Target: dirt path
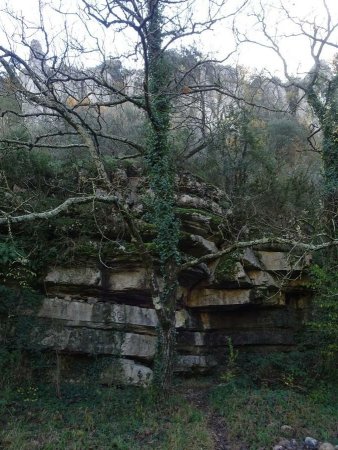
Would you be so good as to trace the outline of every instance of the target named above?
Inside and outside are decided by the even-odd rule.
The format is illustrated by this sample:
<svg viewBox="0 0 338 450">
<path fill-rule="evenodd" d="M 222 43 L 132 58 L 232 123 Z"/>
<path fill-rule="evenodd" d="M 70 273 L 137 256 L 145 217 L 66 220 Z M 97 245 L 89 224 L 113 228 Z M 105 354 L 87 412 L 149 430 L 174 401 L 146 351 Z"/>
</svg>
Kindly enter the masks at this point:
<svg viewBox="0 0 338 450">
<path fill-rule="evenodd" d="M 223 417 L 216 413 L 210 405 L 209 398 L 211 386 L 196 386 L 187 388 L 182 393 L 187 400 L 191 403 L 197 408 L 203 412 L 207 419 L 207 423 L 211 434 L 214 441 L 214 450 L 232 450 L 227 438 L 226 425 Z"/>
</svg>

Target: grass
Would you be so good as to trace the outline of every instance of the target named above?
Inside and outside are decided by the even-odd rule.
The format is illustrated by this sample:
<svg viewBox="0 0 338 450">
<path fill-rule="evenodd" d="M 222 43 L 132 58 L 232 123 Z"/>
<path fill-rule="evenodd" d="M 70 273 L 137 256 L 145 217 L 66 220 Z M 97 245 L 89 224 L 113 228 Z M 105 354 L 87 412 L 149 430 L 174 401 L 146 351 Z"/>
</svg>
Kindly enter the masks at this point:
<svg viewBox="0 0 338 450">
<path fill-rule="evenodd" d="M 167 450 L 213 450 L 215 436 L 224 440 L 231 450 L 270 450 L 282 437 L 302 440 L 307 436 L 338 445 L 338 388 L 334 376 L 328 377 L 325 383 L 320 375 L 314 378 L 307 374 L 306 357 L 303 361 L 300 354 L 253 356 L 239 365 L 238 353 L 229 347 L 228 369 L 221 377 L 223 384 L 214 379 L 179 379 L 170 397 L 161 400 L 151 389 L 106 387 L 98 386 L 96 376 L 90 376 L 86 382 L 63 382 L 61 389 L 62 399 L 56 398 L 54 384 L 44 382 L 38 383 L 24 366 L 20 369 L 20 355 L 3 355 L 4 363 L 0 372 L 0 443 L 0 450 L 103 450 L 107 449 L 134 450 L 146 449 Z M 290 425 L 293 430 L 290 436 L 283 436 L 281 425 Z"/>
<path fill-rule="evenodd" d="M 302 440 L 307 436 L 311 436 L 323 441 L 328 441 L 334 444 L 338 443 L 338 395 L 337 387 L 321 385 L 317 389 L 304 393 L 288 388 L 254 387 L 236 386 L 236 382 L 217 387 L 212 390 L 210 401 L 215 410 L 224 417 L 227 426 L 228 436 L 233 450 L 238 449 L 244 444 L 251 450 L 270 449 L 277 444 L 280 438 L 294 438 Z M 281 425 L 290 425 L 293 429 L 292 435 L 282 435 Z"/>
<path fill-rule="evenodd" d="M 50 388 L 35 386 L 26 387 L 2 392 L 0 411 L 0 448 L 11 450 L 31 450 L 35 449 L 54 450 L 65 450 L 116 449 L 123 450 L 136 449 L 187 450 L 191 449 L 209 450 L 213 448 L 211 439 L 203 413 L 195 408 L 181 397 L 174 396 L 159 403 L 151 392 L 137 388 L 118 389 L 114 388 L 97 388 L 93 386 L 63 386 L 64 397 L 61 401 Z"/>
</svg>

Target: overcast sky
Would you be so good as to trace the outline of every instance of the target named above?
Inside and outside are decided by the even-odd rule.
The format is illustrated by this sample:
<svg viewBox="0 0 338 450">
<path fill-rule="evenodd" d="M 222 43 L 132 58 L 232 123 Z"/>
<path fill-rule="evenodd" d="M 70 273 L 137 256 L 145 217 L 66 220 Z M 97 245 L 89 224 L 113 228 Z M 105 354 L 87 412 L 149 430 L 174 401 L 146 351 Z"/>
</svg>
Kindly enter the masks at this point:
<svg viewBox="0 0 338 450">
<path fill-rule="evenodd" d="M 185 40 L 182 44 L 195 44 L 204 52 L 211 52 L 222 57 L 230 52 L 234 48 L 232 31 L 228 28 L 231 24 L 231 20 L 215 25 L 213 31 L 204 34 L 198 38 Z M 239 50 L 233 55 L 232 60 L 250 68 L 267 69 L 277 74 L 281 74 L 281 64 L 277 57 L 271 52 L 252 44 L 240 45 Z M 288 60 L 292 72 L 306 72 L 312 65 L 308 39 L 301 37 L 281 37 L 281 48 Z M 323 0 L 286 0 L 285 4 L 293 16 L 301 17 L 312 22 L 314 19 L 319 26 L 325 18 L 325 9 L 323 5 Z M 283 16 L 278 8 L 279 0 L 270 0 L 271 7 L 267 10 L 267 21 L 271 33 L 286 34 L 295 33 L 296 29 L 291 26 L 289 21 L 284 20 Z M 38 0 L 0 0 L 1 10 L 7 6 L 23 14 L 25 18 L 33 22 L 39 20 L 38 7 Z M 237 17 L 236 22 L 240 30 L 248 32 L 251 38 L 260 41 L 260 34 L 255 29 L 256 20 L 250 13 L 249 8 L 245 8 Z M 44 19 L 47 25 L 60 33 L 64 28 L 61 16 L 56 13 L 46 10 Z M 121 40 L 117 39 L 113 47 L 111 38 L 107 37 L 106 42 L 106 48 L 108 53 L 116 54 L 120 48 L 126 45 L 127 40 L 132 41 L 132 35 L 124 36 L 120 35 Z M 331 13 L 333 25 L 338 22 L 338 0 L 325 0 Z M 69 18 L 68 23 L 69 32 L 78 35 L 79 39 L 84 41 L 85 30 L 71 23 L 75 20 Z M 0 14 L 3 29 L 8 33 L 12 33 L 12 26 L 4 14 Z M 195 14 L 201 14 L 206 5 L 207 0 L 197 0 L 197 5 L 195 9 Z M 323 55 L 328 61 L 332 60 L 334 54 L 338 50 L 329 46 Z M 62 4 L 70 10 L 79 0 L 68 0 Z M 233 11 L 240 0 L 229 0 L 228 11 Z M 251 0 L 251 10 L 259 11 L 259 0 Z M 332 36 L 332 41 L 338 43 L 338 32 Z M 94 31 L 95 35 L 103 37 L 97 27 Z M 60 0 L 47 0 L 52 4 L 58 4 Z M 90 54 L 87 59 L 94 58 Z"/>
</svg>

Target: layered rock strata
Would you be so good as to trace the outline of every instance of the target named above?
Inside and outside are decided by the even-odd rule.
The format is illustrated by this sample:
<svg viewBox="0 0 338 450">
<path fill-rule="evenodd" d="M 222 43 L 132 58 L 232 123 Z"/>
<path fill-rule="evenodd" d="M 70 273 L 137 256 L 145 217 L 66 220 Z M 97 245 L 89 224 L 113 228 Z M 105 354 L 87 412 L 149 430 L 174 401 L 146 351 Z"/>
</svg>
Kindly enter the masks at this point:
<svg viewBox="0 0 338 450">
<path fill-rule="evenodd" d="M 178 357 L 176 363 L 176 371 L 184 373 L 211 371 L 224 362 L 229 341 L 236 347 L 246 350 L 261 350 L 290 349 L 295 343 L 295 335 L 306 316 L 310 306 L 311 294 L 303 269 L 305 264 L 304 258 L 296 258 L 283 248 L 247 248 L 214 260 L 207 264 L 199 264 L 183 271 L 179 275 L 180 286 L 177 302 L 176 320 Z M 138 256 L 120 243 L 119 252 L 110 256 L 103 265 L 102 259 L 80 259 L 74 263 L 49 268 L 44 280 L 45 297 L 38 313 L 38 321 L 31 334 L 32 346 L 74 357 L 100 358 L 107 362 L 101 374 L 101 382 L 143 384 L 151 381 L 154 355 L 156 350 L 156 338 L 157 316 L 152 304 L 145 268 Z M 186 258 L 203 256 L 221 250 L 224 241 L 222 228 L 227 212 L 220 207 L 222 194 L 219 190 L 183 174 L 178 183 L 177 210 L 182 226 L 180 248 Z M 128 181 L 129 191 L 129 201 L 136 214 L 142 207 L 138 200 L 141 179 L 134 178 Z M 146 237 L 151 231 L 148 226 L 143 232 Z M 90 242 L 94 249 L 98 249 L 98 243 Z"/>
<path fill-rule="evenodd" d="M 178 372 L 208 372 L 224 361 L 229 338 L 234 346 L 249 350 L 262 350 L 287 349 L 295 344 L 295 335 L 309 308 L 310 294 L 307 288 L 307 279 L 301 276 L 300 263 L 290 263 L 287 252 L 247 249 L 237 256 L 237 261 L 231 260 L 232 270 L 228 260 L 220 259 L 206 267 L 197 267 L 181 274 L 178 307 L 176 314 L 178 353 L 176 368 Z M 118 371 L 110 369 L 102 375 L 104 381 L 114 378 L 138 384 L 150 380 L 152 375 L 151 369 L 156 348 L 157 315 L 152 306 L 150 292 L 145 275 L 145 269 L 141 267 L 125 268 L 121 264 L 109 270 L 105 269 L 71 268 L 54 267 L 46 276 L 45 283 L 47 293 L 39 312 L 40 323 L 32 337 L 45 349 L 73 354 L 108 356 L 112 358 L 111 363 Z"/>
</svg>

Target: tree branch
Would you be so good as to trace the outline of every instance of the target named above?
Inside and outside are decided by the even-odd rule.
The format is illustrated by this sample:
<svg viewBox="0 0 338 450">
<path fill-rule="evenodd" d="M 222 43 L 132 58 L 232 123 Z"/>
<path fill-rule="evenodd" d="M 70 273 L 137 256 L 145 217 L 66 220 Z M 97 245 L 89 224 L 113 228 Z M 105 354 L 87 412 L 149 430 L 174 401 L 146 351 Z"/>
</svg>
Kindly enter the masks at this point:
<svg viewBox="0 0 338 450">
<path fill-rule="evenodd" d="M 187 262 L 181 265 L 180 270 L 184 270 L 195 266 L 199 264 L 213 261 L 236 250 L 258 245 L 275 244 L 280 244 L 290 246 L 303 250 L 310 251 L 310 252 L 317 251 L 334 246 L 338 246 L 338 239 L 334 239 L 320 244 L 310 244 L 302 242 L 295 241 L 295 240 L 276 237 L 271 238 L 265 238 L 254 240 L 249 241 L 237 242 L 222 250 L 218 252 L 211 254 L 206 255 Z"/>
<path fill-rule="evenodd" d="M 86 204 L 95 201 L 106 203 L 112 203 L 119 207 L 119 201 L 117 197 L 109 195 L 104 196 L 90 195 L 92 196 L 78 197 L 73 197 L 69 198 L 64 202 L 56 207 L 54 209 L 42 212 L 25 214 L 26 215 L 14 216 L 8 215 L 3 213 L 3 217 L 0 217 L 0 225 L 4 224 L 13 223 L 19 223 L 32 221 L 38 219 L 42 219 L 46 220 L 54 217 L 58 215 L 62 212 L 66 210 L 71 206 L 75 205 Z"/>
</svg>

